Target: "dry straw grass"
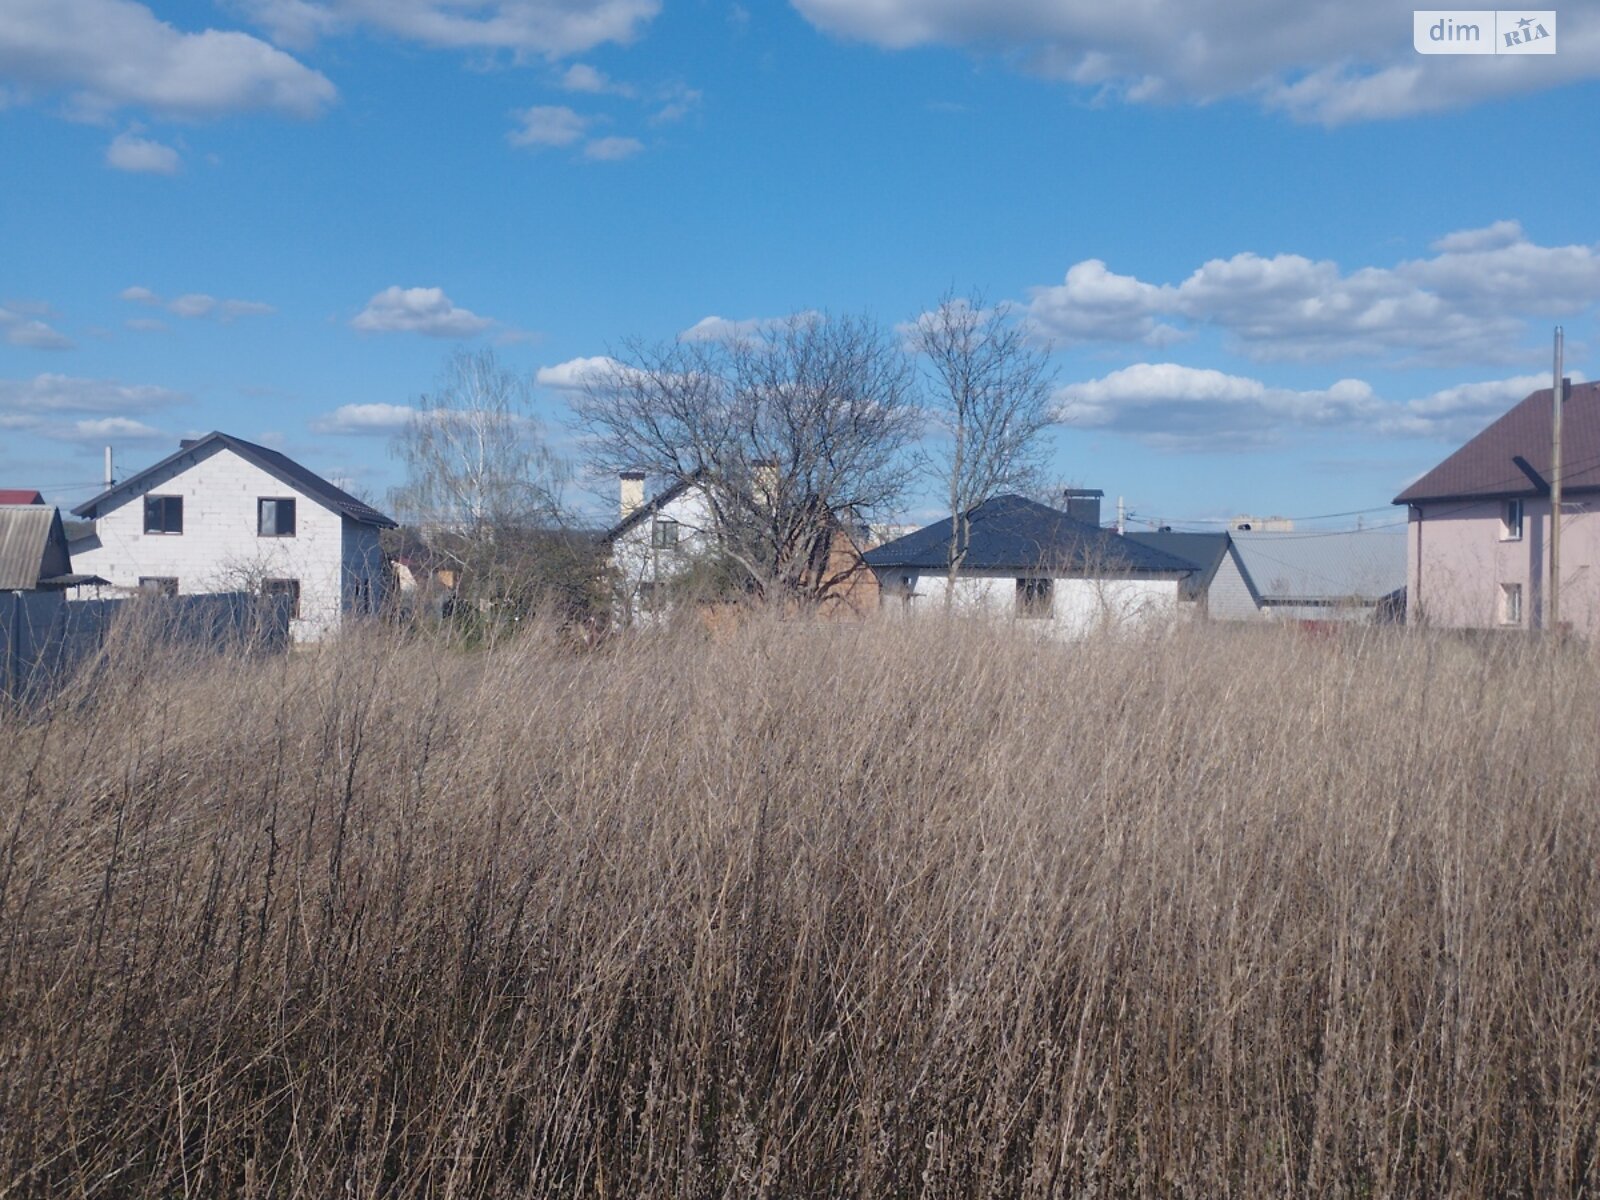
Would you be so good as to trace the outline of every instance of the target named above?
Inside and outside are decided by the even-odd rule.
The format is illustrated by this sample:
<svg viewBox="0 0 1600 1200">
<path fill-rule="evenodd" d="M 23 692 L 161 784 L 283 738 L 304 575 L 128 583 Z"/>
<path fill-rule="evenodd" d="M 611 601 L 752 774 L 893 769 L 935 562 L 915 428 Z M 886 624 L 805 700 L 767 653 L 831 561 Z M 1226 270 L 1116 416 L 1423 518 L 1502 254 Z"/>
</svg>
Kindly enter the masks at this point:
<svg viewBox="0 0 1600 1200">
<path fill-rule="evenodd" d="M 0 1196 L 1592 1196 L 1600 1182 L 1600 895 L 1594 667 L 1580 654 L 1520 643 L 1488 648 L 1375 631 L 1330 639 L 1198 629 L 1163 639 L 1056 646 L 938 620 L 887 627 L 754 622 L 716 639 L 683 630 L 576 653 L 538 634 L 484 653 L 386 634 L 290 658 L 185 662 L 133 650 L 45 720 L 0 720 Z"/>
</svg>

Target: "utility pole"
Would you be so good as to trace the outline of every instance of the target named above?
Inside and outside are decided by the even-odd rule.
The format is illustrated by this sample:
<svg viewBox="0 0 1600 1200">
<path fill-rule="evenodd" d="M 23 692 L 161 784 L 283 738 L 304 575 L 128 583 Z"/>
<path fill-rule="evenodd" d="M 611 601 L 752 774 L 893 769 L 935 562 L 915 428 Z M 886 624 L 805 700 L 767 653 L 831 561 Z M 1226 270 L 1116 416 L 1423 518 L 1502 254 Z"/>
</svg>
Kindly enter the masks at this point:
<svg viewBox="0 0 1600 1200">
<path fill-rule="evenodd" d="M 1119 495 L 1117 505 L 1116 533 L 1122 536 L 1125 532 L 1125 505 L 1124 498 Z"/>
<path fill-rule="evenodd" d="M 1549 628 L 1560 632 L 1560 544 L 1563 486 L 1562 427 L 1565 392 L 1563 373 L 1563 327 L 1557 326 L 1554 333 L 1553 376 L 1552 392 L 1553 434 L 1551 480 L 1551 498 Z"/>
</svg>

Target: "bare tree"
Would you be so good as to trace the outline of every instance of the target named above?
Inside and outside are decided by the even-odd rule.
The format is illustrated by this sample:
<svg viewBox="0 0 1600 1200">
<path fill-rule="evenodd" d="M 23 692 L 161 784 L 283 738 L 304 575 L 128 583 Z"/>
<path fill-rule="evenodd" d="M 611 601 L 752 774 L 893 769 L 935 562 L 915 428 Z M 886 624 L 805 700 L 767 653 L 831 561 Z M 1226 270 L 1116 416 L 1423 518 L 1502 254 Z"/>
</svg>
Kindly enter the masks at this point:
<svg viewBox="0 0 1600 1200">
<path fill-rule="evenodd" d="M 491 349 L 457 351 L 449 360 L 436 390 L 418 397 L 412 415 L 392 445 L 392 453 L 406 464 L 407 480 L 392 497 L 400 517 L 415 527 L 431 552 L 459 574 L 458 592 L 475 600 L 502 602 L 527 579 L 527 552 L 535 534 L 560 525 L 560 490 L 569 472 L 547 446 L 532 413 L 530 380 L 504 367 Z"/>
<path fill-rule="evenodd" d="M 948 555 L 949 594 L 970 546 L 969 511 L 1000 492 L 1029 490 L 1039 474 L 1045 454 L 1044 433 L 1051 423 L 1050 395 L 1054 380 L 1046 352 L 1031 345 L 1006 304 L 987 307 L 979 291 L 961 297 L 947 290 L 934 310 L 919 317 L 909 338 L 921 361 L 927 385 L 929 416 L 949 438 L 924 451 L 924 458 L 944 485 L 953 517 Z"/>
<path fill-rule="evenodd" d="M 908 364 L 893 342 L 868 318 L 804 313 L 747 334 L 710 341 L 679 341 L 658 346 L 628 342 L 608 366 L 591 377 L 574 406 L 599 468 L 639 469 L 669 481 L 684 481 L 700 489 L 710 510 L 714 551 L 737 566 L 755 592 L 824 599 L 860 564 L 840 561 L 830 552 L 840 529 L 892 508 L 907 486 L 906 452 L 919 426 Z"/>
</svg>

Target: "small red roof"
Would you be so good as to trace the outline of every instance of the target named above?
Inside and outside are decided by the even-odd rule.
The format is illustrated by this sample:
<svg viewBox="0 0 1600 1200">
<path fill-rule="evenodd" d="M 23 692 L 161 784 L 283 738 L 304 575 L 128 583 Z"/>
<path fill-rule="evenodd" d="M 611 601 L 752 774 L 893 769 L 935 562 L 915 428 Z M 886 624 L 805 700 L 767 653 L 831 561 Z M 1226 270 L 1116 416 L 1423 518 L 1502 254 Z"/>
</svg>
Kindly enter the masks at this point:
<svg viewBox="0 0 1600 1200">
<path fill-rule="evenodd" d="M 8 489 L 0 488 L 0 504 L 19 504 L 23 505 L 44 504 L 43 494 L 35 490 L 25 489 Z"/>
</svg>

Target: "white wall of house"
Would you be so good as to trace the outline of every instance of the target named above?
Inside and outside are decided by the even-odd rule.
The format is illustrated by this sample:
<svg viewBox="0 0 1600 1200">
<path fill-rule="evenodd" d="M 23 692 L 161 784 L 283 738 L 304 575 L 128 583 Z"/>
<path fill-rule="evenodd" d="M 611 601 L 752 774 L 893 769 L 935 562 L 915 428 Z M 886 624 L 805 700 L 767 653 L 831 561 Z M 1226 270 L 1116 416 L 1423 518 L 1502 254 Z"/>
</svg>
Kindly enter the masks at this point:
<svg viewBox="0 0 1600 1200">
<path fill-rule="evenodd" d="M 376 608 L 385 595 L 386 574 L 376 528 L 347 519 L 222 446 L 212 445 L 180 458 L 136 493 L 101 509 L 92 538 L 74 544 L 74 570 L 101 576 L 116 588 L 136 588 L 146 578 L 176 578 L 179 594 L 256 590 L 264 579 L 299 580 L 300 611 L 290 630 L 297 641 L 314 641 L 336 630 L 344 612 Z M 258 534 L 258 501 L 263 498 L 294 498 L 297 504 L 294 536 L 264 537 Z M 146 496 L 177 496 L 183 499 L 183 531 L 175 534 L 144 533 Z"/>
<path fill-rule="evenodd" d="M 1130 629 L 1178 620 L 1181 611 L 1179 578 L 1097 578 L 1053 577 L 1048 617 L 1024 616 L 1018 600 L 1018 575 L 965 572 L 954 581 L 950 608 L 959 613 L 1015 620 L 1062 637 L 1077 637 L 1103 630 Z M 943 614 L 946 610 L 946 594 L 951 585 L 947 575 L 885 568 L 877 569 L 883 609 L 889 614 Z"/>
<path fill-rule="evenodd" d="M 611 562 L 621 585 L 624 619 L 646 621 L 663 611 L 651 598 L 652 589 L 669 581 L 709 547 L 711 540 L 711 511 L 709 503 L 701 490 L 690 488 L 616 539 L 611 546 Z M 667 522 L 676 522 L 676 534 L 670 537 L 661 537 Z"/>
<path fill-rule="evenodd" d="M 1420 620 L 1448 628 L 1544 628 L 1547 622 L 1551 503 L 1542 497 L 1524 499 L 1520 537 L 1505 525 L 1506 501 L 1432 502 L 1410 508 L 1408 527 L 1408 621 Z M 1579 495 L 1563 506 L 1561 622 L 1589 636 L 1600 636 L 1600 499 Z M 1509 611 L 1508 589 L 1519 589 L 1520 612 Z"/>
</svg>

